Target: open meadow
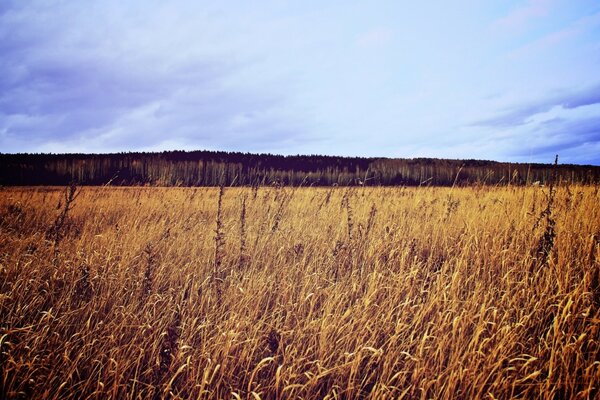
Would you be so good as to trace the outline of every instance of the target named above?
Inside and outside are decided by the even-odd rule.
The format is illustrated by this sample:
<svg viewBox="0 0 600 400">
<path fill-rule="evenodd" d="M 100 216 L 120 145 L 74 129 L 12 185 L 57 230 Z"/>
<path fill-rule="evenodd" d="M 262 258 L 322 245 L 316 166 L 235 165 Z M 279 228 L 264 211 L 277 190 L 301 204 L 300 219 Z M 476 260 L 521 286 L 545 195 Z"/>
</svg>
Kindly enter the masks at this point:
<svg viewBox="0 0 600 400">
<path fill-rule="evenodd" d="M 556 188 L 515 186 L 434 188 L 335 187 L 331 188 L 223 188 L 87 187 L 75 189 L 34 187 L 0 188 L 0 398 L 103 399 L 191 398 L 195 399 L 356 398 L 448 399 L 453 398 L 598 398 L 600 383 L 600 195 L 598 186 L 560 186 Z"/>
</svg>

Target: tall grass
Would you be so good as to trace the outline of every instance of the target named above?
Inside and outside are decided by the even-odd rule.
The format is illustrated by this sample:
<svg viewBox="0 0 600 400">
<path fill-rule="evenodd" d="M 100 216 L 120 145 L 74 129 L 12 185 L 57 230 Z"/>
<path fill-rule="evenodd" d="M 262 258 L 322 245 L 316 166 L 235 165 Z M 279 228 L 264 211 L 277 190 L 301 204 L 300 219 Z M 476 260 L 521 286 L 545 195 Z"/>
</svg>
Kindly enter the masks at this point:
<svg viewBox="0 0 600 400">
<path fill-rule="evenodd" d="M 0 398 L 116 398 L 412 398 L 596 398 L 600 384 L 600 197 L 597 187 L 553 187 L 551 214 L 546 213 L 548 189 L 536 187 L 411 188 L 300 188 L 83 188 L 70 204 L 59 228 L 55 223 L 65 209 L 55 207 L 63 192 L 57 188 L 4 188 L 0 193 Z M 539 248 L 552 220 L 552 246 Z"/>
</svg>

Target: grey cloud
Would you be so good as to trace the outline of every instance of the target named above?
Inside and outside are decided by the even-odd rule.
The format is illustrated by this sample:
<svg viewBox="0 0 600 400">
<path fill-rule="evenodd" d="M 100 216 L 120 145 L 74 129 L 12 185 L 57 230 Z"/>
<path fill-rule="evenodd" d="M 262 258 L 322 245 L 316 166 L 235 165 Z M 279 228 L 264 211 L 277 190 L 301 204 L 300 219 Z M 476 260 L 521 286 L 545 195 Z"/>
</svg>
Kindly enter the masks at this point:
<svg viewBox="0 0 600 400">
<path fill-rule="evenodd" d="M 600 103 L 600 85 L 597 85 L 577 93 L 576 94 L 563 99 L 562 105 L 564 108 L 571 109 L 577 108 L 583 106 L 591 105 Z"/>
<path fill-rule="evenodd" d="M 286 111 L 285 86 L 274 90 L 256 89 L 228 84 L 228 78 L 247 67 L 242 61 L 195 55 L 186 48 L 173 47 L 163 54 L 151 47 L 140 53 L 137 48 L 121 48 L 117 51 L 97 43 L 92 39 L 73 45 L 73 40 L 58 28 L 68 21 L 50 21 L 51 26 L 40 27 L 38 22 L 30 22 L 23 10 L 11 10 L 11 5 L 5 2 L 0 10 L 0 55 L 0 143 L 5 151 L 19 151 L 21 147 L 42 146 L 46 143 L 82 145 L 87 141 L 103 146 L 103 150 L 128 150 L 156 146 L 166 140 L 199 148 L 205 147 L 260 148 L 264 149 L 306 136 L 306 123 L 298 118 L 291 118 Z M 108 42 L 119 42 L 117 33 Z"/>
<path fill-rule="evenodd" d="M 577 91 L 572 91 L 565 94 L 553 95 L 539 101 L 514 107 L 501 113 L 494 117 L 474 122 L 469 126 L 478 126 L 496 128 L 503 128 L 519 126 L 525 124 L 529 118 L 540 113 L 546 112 L 557 106 L 560 106 L 566 109 L 574 109 L 580 107 L 589 105 L 600 104 L 600 84 Z"/>
<path fill-rule="evenodd" d="M 515 148 L 512 153 L 513 156 L 524 157 L 534 153 L 538 157 L 546 158 L 550 159 L 554 154 L 559 154 L 563 160 L 569 160 L 569 162 L 579 162 L 586 160 L 595 164 L 600 164 L 600 154 L 591 157 L 591 161 L 589 155 L 582 157 L 581 151 L 590 146 L 598 146 L 600 143 L 600 117 L 593 117 L 579 120 L 566 120 L 558 118 L 539 125 L 537 128 L 537 140 L 534 138 L 527 141 L 527 148 L 523 147 Z"/>
</svg>

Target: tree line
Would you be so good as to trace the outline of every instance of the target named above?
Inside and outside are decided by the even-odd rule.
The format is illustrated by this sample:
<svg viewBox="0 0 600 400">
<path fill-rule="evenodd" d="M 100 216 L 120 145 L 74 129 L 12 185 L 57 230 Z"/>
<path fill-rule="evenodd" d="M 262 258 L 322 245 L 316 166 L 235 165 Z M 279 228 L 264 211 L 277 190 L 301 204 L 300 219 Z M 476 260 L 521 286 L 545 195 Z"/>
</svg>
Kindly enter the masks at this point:
<svg viewBox="0 0 600 400">
<path fill-rule="evenodd" d="M 478 160 L 457 160 L 426 158 L 401 159 L 300 155 L 290 156 L 214 151 L 166 151 L 149 153 L 139 152 L 104 154 L 0 154 L 0 185 L 65 185 L 73 182 L 82 185 L 107 185 L 200 186 L 253 186 L 276 185 L 309 186 L 353 186 L 357 185 L 408 186 L 432 185 L 437 186 L 480 184 L 543 184 L 551 179 L 558 179 L 563 182 L 586 184 L 600 184 L 600 167 L 596 166 L 510 163 Z"/>
</svg>

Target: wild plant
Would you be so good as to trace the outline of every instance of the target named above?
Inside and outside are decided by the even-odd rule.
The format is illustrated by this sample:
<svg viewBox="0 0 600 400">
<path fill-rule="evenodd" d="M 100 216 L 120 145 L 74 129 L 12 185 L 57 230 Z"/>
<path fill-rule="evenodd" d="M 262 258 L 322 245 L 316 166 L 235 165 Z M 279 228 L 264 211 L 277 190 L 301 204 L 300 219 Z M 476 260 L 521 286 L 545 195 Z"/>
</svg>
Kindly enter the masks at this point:
<svg viewBox="0 0 600 400">
<path fill-rule="evenodd" d="M 243 270 L 246 264 L 246 250 L 247 252 L 246 245 L 247 236 L 246 227 L 246 196 L 243 196 L 241 201 L 240 220 L 240 240 L 239 253 L 238 266 L 240 270 Z"/>
<path fill-rule="evenodd" d="M 540 214 L 538 219 L 534 225 L 534 230 L 542 220 L 545 222 L 544 232 L 537 242 L 535 253 L 535 257 L 530 270 L 533 273 L 536 268 L 547 265 L 550 256 L 553 250 L 556 233 L 555 229 L 556 225 L 556 220 L 553 215 L 553 208 L 556 190 L 555 185 L 556 174 L 557 172 L 558 156 L 557 154 L 554 164 L 554 176 L 549 183 L 549 190 L 546 196 L 546 205 Z"/>
<path fill-rule="evenodd" d="M 213 280 L 213 285 L 218 303 L 220 306 L 222 299 L 222 287 L 221 287 L 224 275 L 222 268 L 224 240 L 223 223 L 223 208 L 222 204 L 224 195 L 224 186 L 220 186 L 218 194 L 216 225 L 214 241 L 215 244 L 214 249 L 214 265 L 212 278 Z"/>
<path fill-rule="evenodd" d="M 63 193 L 63 199 L 58 202 L 57 206 L 58 214 L 50 228 L 47 231 L 47 237 L 53 242 L 54 261 L 57 258 L 59 245 L 64 236 L 64 229 L 69 211 L 74 207 L 74 202 L 80 193 L 75 183 L 73 183 L 65 189 Z M 62 202 L 64 199 L 64 205 Z"/>
</svg>

